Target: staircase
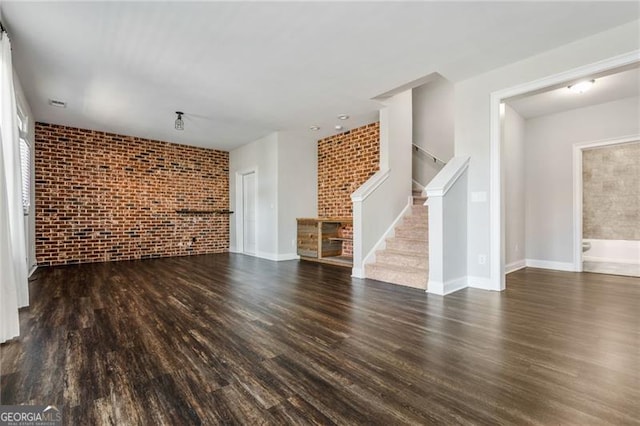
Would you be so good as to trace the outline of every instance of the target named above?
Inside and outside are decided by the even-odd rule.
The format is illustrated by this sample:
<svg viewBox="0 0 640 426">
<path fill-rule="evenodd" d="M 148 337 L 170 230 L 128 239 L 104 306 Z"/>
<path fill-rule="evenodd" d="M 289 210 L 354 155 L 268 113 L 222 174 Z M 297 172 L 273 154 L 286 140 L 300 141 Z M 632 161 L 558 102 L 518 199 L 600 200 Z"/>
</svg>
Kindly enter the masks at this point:
<svg viewBox="0 0 640 426">
<path fill-rule="evenodd" d="M 386 248 L 376 252 L 376 263 L 365 264 L 365 277 L 372 279 L 422 289 L 427 289 L 428 271 L 428 211 L 424 203 L 426 199 L 418 192 L 413 192 L 413 205 L 394 230 L 394 236 L 386 240 Z"/>
</svg>

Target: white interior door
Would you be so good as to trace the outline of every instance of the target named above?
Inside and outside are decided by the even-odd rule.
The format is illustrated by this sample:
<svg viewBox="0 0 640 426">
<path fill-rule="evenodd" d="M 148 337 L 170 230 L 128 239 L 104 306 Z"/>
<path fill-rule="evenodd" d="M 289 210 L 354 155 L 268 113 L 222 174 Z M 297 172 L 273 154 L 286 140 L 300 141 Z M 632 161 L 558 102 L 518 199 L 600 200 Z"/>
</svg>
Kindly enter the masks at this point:
<svg viewBox="0 0 640 426">
<path fill-rule="evenodd" d="M 256 254 L 256 215 L 255 190 L 256 192 L 255 172 L 242 175 L 243 212 L 243 252 L 249 254 Z"/>
</svg>

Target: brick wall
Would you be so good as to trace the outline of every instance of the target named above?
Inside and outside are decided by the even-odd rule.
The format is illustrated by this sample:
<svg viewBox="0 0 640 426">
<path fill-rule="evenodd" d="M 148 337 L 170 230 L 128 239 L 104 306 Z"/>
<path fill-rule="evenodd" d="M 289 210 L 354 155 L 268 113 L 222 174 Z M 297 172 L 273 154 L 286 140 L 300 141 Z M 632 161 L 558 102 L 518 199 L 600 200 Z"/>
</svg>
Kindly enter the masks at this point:
<svg viewBox="0 0 640 426">
<path fill-rule="evenodd" d="M 36 235 L 36 253 L 38 264 L 49 265 L 135 259 L 221 252 L 228 251 L 229 231 L 229 216 L 217 214 L 179 214 L 176 209 L 223 210 L 229 209 L 228 152 L 191 147 L 139 138 L 41 123 L 37 123 L 35 141 Z"/>
<path fill-rule="evenodd" d="M 379 123 L 376 122 L 336 135 L 318 141 L 318 217 L 352 217 L 352 209 L 351 194 L 379 169 Z M 343 248 L 343 255 L 352 255 L 352 247 L 351 243 L 344 243 Z M 343 237 L 352 237 L 352 227 L 346 227 L 342 231 Z"/>
</svg>

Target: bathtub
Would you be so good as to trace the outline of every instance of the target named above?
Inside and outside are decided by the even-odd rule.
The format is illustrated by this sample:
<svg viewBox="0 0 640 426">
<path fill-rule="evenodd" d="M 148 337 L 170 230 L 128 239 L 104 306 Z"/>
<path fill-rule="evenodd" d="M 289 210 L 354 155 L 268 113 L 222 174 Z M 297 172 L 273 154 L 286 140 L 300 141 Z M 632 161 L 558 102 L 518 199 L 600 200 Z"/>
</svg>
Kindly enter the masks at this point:
<svg viewBox="0 0 640 426">
<path fill-rule="evenodd" d="M 606 262 L 632 264 L 640 264 L 640 241 L 630 240 L 607 240 L 583 239 L 583 261 L 590 262 Z"/>
</svg>

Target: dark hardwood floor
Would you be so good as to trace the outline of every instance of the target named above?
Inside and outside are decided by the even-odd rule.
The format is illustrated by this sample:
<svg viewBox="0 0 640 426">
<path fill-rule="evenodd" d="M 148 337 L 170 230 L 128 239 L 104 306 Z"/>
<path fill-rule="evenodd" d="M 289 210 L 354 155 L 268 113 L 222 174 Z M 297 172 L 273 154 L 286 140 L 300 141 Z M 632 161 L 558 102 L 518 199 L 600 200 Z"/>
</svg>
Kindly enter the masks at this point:
<svg viewBox="0 0 640 426">
<path fill-rule="evenodd" d="M 59 267 L 38 270 L 31 284 L 31 307 L 21 313 L 22 338 L 0 346 L 1 404 L 50 404 L 62 406 L 66 425 L 115 424 L 384 424 L 640 424 L 640 282 L 637 278 L 526 269 L 508 276 L 508 289 L 502 293 L 466 289 L 444 298 L 427 295 L 423 291 L 366 280 L 351 279 L 346 268 L 297 261 L 276 263 L 238 255 L 213 255 Z"/>
</svg>

